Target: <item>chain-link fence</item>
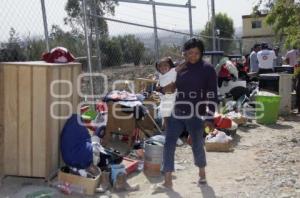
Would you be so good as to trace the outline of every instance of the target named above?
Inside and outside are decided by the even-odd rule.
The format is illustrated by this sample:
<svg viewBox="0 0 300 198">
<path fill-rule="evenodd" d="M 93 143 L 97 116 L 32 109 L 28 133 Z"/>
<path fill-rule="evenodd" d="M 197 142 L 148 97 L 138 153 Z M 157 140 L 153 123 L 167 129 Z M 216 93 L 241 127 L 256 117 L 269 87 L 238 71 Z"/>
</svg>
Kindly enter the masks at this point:
<svg viewBox="0 0 300 198">
<path fill-rule="evenodd" d="M 47 51 L 47 36 L 50 49 L 57 46 L 61 46 L 65 47 L 71 51 L 83 65 L 83 69 L 87 71 L 88 55 L 86 45 L 87 37 L 89 42 L 90 50 L 91 63 L 93 71 L 98 71 L 104 68 L 115 66 L 128 65 L 151 65 L 159 58 L 166 56 L 170 56 L 175 60 L 181 59 L 181 48 L 184 42 L 190 38 L 189 31 L 176 30 L 172 29 L 171 25 L 167 28 L 160 27 L 159 25 L 166 26 L 168 22 L 158 23 L 157 30 L 157 40 L 156 40 L 152 16 L 145 18 L 137 19 L 138 23 L 116 20 L 103 12 L 113 13 L 115 4 L 114 1 L 107 1 L 104 3 L 97 0 L 86 0 L 86 26 L 84 26 L 84 17 L 82 1 L 70 0 L 51 0 L 32 1 L 4 0 L 1 4 L 1 15 L 0 20 L 1 24 L 0 29 L 1 54 L 0 61 L 7 61 L 34 60 L 40 60 L 43 52 Z M 216 50 L 224 51 L 228 54 L 241 54 L 241 43 L 239 39 L 216 38 Z M 201 38 L 205 43 L 207 52 L 213 50 L 212 43 L 212 37 L 206 36 L 200 36 L 200 33 L 194 32 L 194 36 Z M 189 18 L 178 17 L 178 20 L 186 20 L 186 30 L 189 26 Z M 43 13 L 47 22 L 46 29 L 44 28 Z M 147 10 L 135 10 L 142 14 Z M 45 8 L 45 12 L 41 9 L 44 1 Z M 168 13 L 165 10 L 169 8 L 164 8 L 164 13 Z M 152 13 L 151 6 L 148 10 Z M 105 19 L 101 16 L 109 16 Z M 45 37 L 45 29 L 48 33 Z"/>
</svg>

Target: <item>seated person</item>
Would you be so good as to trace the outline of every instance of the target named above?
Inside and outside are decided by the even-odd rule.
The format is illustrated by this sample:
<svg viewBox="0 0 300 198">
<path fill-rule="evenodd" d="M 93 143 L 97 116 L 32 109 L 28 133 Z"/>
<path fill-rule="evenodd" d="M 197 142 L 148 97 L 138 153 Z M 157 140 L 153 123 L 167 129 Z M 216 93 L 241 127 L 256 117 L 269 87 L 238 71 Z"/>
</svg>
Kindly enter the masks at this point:
<svg viewBox="0 0 300 198">
<path fill-rule="evenodd" d="M 97 165 L 100 159 L 99 157 L 100 155 L 100 139 L 96 137 L 90 135 L 87 129 L 80 121 L 81 118 L 77 114 L 73 114 L 67 121 L 62 131 L 60 145 L 62 157 L 64 161 L 68 166 L 79 169 L 84 169 L 88 172 L 92 172 L 94 176 L 98 171 Z"/>
<path fill-rule="evenodd" d="M 235 80 L 234 81 L 238 79 L 238 71 L 235 65 L 227 58 L 222 58 L 219 63 L 216 67 L 216 71 L 218 79 L 218 87 L 221 87 L 223 82 L 223 81 L 227 82 L 231 80 Z"/>
</svg>

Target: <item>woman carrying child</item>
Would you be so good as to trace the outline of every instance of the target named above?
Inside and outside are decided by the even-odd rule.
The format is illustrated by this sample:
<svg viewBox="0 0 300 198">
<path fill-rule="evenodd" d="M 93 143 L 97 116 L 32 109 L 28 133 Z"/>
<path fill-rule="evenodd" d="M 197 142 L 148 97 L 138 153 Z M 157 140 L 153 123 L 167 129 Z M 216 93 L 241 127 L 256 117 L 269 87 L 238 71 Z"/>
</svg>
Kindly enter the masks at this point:
<svg viewBox="0 0 300 198">
<path fill-rule="evenodd" d="M 209 125 L 213 127 L 212 122 L 217 103 L 217 78 L 215 70 L 211 65 L 202 60 L 204 49 L 204 45 L 202 41 L 193 37 L 183 45 L 183 51 L 186 62 L 186 67 L 178 70 L 175 83 L 177 91 L 174 109 L 167 121 L 166 136 L 166 141 L 164 146 L 163 159 L 163 164 L 162 169 L 164 173 L 164 183 L 158 185 L 154 188 L 158 191 L 172 189 L 172 173 L 174 170 L 174 157 L 177 140 L 185 128 L 188 131 L 192 139 L 192 148 L 194 159 L 194 163 L 199 169 L 199 184 L 206 183 L 206 177 L 205 173 L 206 159 L 204 147 L 204 138 L 203 140 L 204 125 Z"/>
</svg>

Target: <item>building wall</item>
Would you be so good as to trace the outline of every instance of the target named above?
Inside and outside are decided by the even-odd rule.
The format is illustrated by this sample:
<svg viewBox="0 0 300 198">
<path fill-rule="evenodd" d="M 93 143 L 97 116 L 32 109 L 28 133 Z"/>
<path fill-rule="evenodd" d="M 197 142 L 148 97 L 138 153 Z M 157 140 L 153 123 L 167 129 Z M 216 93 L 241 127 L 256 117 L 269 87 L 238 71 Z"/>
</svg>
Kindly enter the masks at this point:
<svg viewBox="0 0 300 198">
<path fill-rule="evenodd" d="M 256 16 L 246 15 L 242 16 L 243 20 L 243 34 L 242 38 L 243 48 L 243 54 L 248 54 L 253 46 L 254 44 L 259 43 L 265 42 L 269 44 L 270 47 L 273 47 L 275 43 L 274 32 L 272 29 L 272 27 L 267 24 L 264 20 L 267 15 L 265 14 L 264 14 L 260 16 Z M 255 29 L 251 23 L 255 21 L 260 21 L 261 25 L 261 27 Z"/>
<path fill-rule="evenodd" d="M 257 17 L 244 16 L 243 19 L 243 37 L 256 36 L 274 35 L 274 33 L 271 26 L 267 25 L 265 21 L 264 22 L 265 16 Z M 252 22 L 254 22 L 255 21 L 260 21 L 261 23 L 261 28 L 252 28 Z"/>
</svg>

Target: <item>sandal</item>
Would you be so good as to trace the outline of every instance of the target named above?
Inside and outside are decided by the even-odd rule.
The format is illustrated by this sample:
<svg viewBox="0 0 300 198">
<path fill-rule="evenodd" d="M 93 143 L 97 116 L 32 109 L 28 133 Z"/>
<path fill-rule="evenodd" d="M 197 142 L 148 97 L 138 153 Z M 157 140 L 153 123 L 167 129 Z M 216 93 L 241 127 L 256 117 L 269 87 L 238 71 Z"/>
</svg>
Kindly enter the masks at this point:
<svg viewBox="0 0 300 198">
<path fill-rule="evenodd" d="M 167 192 L 172 190 L 172 188 L 170 187 L 164 186 L 166 185 L 159 183 L 161 184 L 156 184 L 151 187 L 153 191 L 152 194 L 161 193 Z"/>
<path fill-rule="evenodd" d="M 199 184 L 206 184 L 207 182 L 206 178 L 199 178 L 198 183 Z"/>
</svg>

